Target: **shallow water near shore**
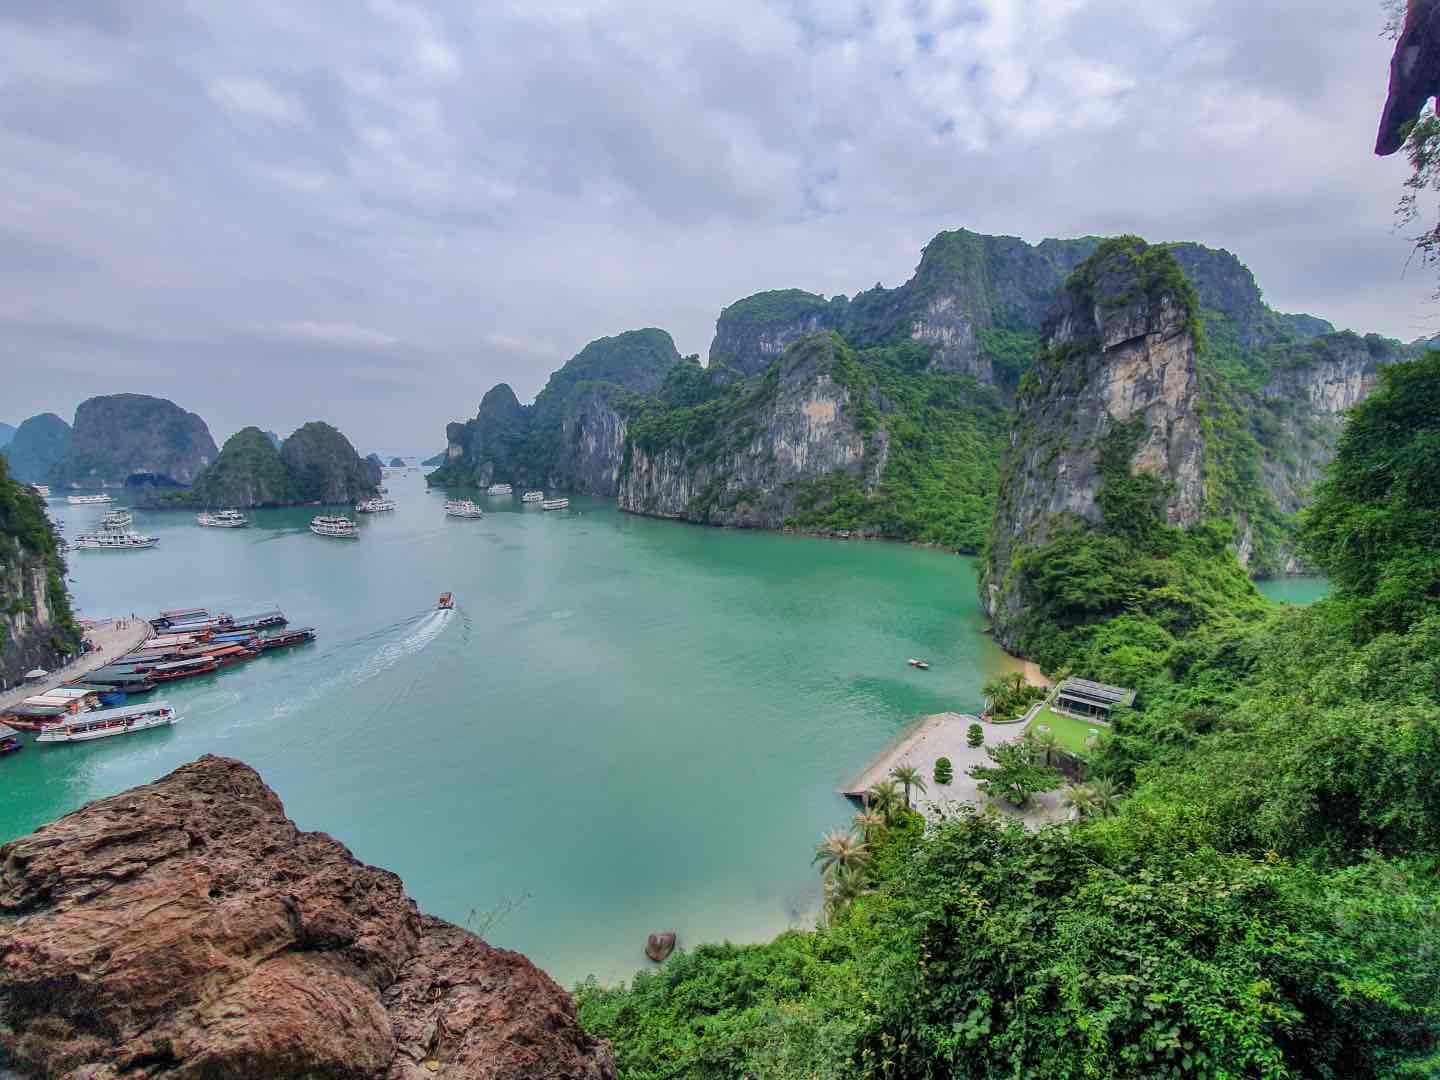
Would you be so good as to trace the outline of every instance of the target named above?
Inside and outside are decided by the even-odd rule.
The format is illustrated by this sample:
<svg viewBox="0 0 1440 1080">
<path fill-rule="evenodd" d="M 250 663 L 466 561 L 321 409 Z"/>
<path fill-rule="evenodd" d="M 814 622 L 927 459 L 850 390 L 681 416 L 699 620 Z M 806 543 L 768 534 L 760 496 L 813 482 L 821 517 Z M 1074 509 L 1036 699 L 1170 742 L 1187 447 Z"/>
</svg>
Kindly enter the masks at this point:
<svg viewBox="0 0 1440 1080">
<path fill-rule="evenodd" d="M 521 950 L 566 985 L 592 973 L 610 982 L 641 968 L 646 933 L 675 928 L 686 946 L 714 940 L 754 941 L 814 920 L 820 889 L 809 859 L 820 833 L 845 822 L 852 809 L 836 792 L 918 714 L 979 707 L 982 682 L 1015 664 L 983 634 L 973 560 L 897 544 L 851 543 L 698 527 L 622 515 L 606 500 L 575 499 L 568 515 L 488 498 L 483 521 L 449 521 L 417 472 L 388 478 L 397 512 L 361 518 L 360 541 L 325 540 L 308 533 L 309 509 L 257 511 L 248 530 L 199 529 L 188 512 L 136 512 L 136 528 L 162 537 L 154 551 L 70 553 L 72 590 L 84 616 L 100 619 L 205 603 L 239 615 L 275 606 L 321 635 L 316 643 L 159 691 L 185 718 L 175 728 L 74 746 L 35 746 L 0 762 L 0 842 L 99 798 L 151 780 L 206 752 L 238 757 L 258 769 L 300 827 L 331 832 L 364 860 L 396 871 L 424 910 L 482 930 L 492 943 Z M 103 508 L 73 506 L 51 501 L 71 538 L 97 521 Z M 457 611 L 435 612 L 436 596 L 453 589 Z M 908 656 L 927 656 L 931 671 L 909 669 Z"/>
</svg>

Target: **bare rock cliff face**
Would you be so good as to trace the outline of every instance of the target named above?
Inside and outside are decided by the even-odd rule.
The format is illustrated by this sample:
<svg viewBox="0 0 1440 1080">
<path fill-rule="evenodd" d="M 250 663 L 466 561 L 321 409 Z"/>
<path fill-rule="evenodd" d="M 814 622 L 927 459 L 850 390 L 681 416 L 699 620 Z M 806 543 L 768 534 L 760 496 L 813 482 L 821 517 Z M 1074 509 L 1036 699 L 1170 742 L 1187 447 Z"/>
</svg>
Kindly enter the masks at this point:
<svg viewBox="0 0 1440 1080">
<path fill-rule="evenodd" d="M 1166 281 L 1127 249 L 1093 259 L 1062 288 L 1046 325 L 1045 350 L 1019 400 L 981 592 L 999 641 L 1011 648 L 1023 601 L 1011 575 L 1012 562 L 1021 546 L 1044 546 L 1064 523 L 1101 521 L 1102 451 L 1106 438 L 1122 424 L 1136 430 L 1128 469 L 1134 474 L 1150 474 L 1168 485 L 1165 514 L 1169 524 L 1188 528 L 1200 520 L 1206 508 L 1205 441 L 1200 415 L 1202 391 L 1192 319 L 1183 276 Z"/>
<path fill-rule="evenodd" d="M 66 568 L 59 546 L 59 537 L 35 489 L 10 477 L 7 463 L 0 458 L 0 689 L 16 683 L 33 667 L 54 668 L 79 649 L 80 639 L 64 583 Z"/>
<path fill-rule="evenodd" d="M 775 367 L 737 392 L 716 427 L 695 438 L 682 437 L 658 443 L 641 438 L 631 439 L 628 461 L 621 472 L 618 500 L 621 510 L 661 517 L 737 527 L 778 528 L 793 514 L 808 485 L 842 473 L 873 486 L 884 466 L 886 447 L 883 430 L 869 448 L 857 427 L 851 392 L 827 371 L 828 363 L 841 342 L 825 333 L 795 344 Z"/>
<path fill-rule="evenodd" d="M 570 996 L 523 957 L 418 911 L 395 875 L 359 862 L 331 836 L 299 831 L 257 774 L 239 761 L 207 756 L 156 782 L 95 803 L 0 848 L 0 1040 L 7 1065 L 24 1075 L 84 1077 L 89 1080 L 372 1078 L 376 1080 L 565 1078 L 607 1080 L 616 1076 L 609 1047 L 580 1029 Z"/>
<path fill-rule="evenodd" d="M 121 485 L 128 481 L 183 486 L 192 485 L 201 472 L 218 454 L 204 419 L 165 399 L 135 394 L 117 394 L 88 399 L 79 406 L 65 459 L 56 468 L 56 482 L 84 486 Z"/>
</svg>

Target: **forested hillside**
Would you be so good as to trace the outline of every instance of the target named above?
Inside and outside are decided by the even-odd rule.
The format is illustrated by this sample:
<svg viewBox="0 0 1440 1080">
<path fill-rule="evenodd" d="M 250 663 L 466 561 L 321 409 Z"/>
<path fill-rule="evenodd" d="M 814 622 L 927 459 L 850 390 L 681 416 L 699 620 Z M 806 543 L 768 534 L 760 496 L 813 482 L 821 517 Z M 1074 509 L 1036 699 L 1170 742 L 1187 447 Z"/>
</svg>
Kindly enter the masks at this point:
<svg viewBox="0 0 1440 1080">
<path fill-rule="evenodd" d="M 1377 393 L 1358 406 L 1302 531 L 1306 557 L 1336 581 L 1334 597 L 1307 608 L 1269 606 L 1242 588 L 1224 588 L 1157 639 L 1124 606 L 1098 614 L 1081 650 L 1055 625 L 1059 659 L 1093 675 L 1126 673 L 1141 690 L 1135 707 L 1120 712 L 1092 758 L 1093 786 L 1108 793 L 1075 821 L 1036 832 L 970 809 L 923 828 L 916 815 L 895 807 L 861 821 L 866 841 L 830 883 L 827 924 L 756 946 L 705 945 L 622 988 L 581 987 L 581 1019 L 614 1043 L 621 1074 L 633 1080 L 667 1077 L 1148 1077 L 1401 1078 L 1440 1074 L 1440 545 L 1440 353 L 1384 368 Z M 1202 578 L 1231 581 L 1236 563 L 1222 532 L 1203 524 L 1168 542 L 1147 483 L 1126 485 L 1114 459 L 1108 470 L 1131 507 L 1148 562 L 1177 578 L 1176 596 Z"/>
</svg>

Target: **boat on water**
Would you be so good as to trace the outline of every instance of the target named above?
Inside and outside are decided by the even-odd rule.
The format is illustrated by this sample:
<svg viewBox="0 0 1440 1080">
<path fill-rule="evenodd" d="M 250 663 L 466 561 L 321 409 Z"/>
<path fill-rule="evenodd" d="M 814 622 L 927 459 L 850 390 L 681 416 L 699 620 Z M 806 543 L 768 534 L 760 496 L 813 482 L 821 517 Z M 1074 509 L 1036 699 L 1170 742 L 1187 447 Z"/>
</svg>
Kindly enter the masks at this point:
<svg viewBox="0 0 1440 1080">
<path fill-rule="evenodd" d="M 197 524 L 205 527 L 220 528 L 243 528 L 250 524 L 247 516 L 235 509 L 225 509 L 215 512 L 203 512 L 197 515 L 196 520 Z"/>
<path fill-rule="evenodd" d="M 48 499 L 51 495 L 51 490 L 49 486 L 41 484 L 32 485 L 33 489 L 43 498 Z"/>
<path fill-rule="evenodd" d="M 511 484 L 507 483 L 496 483 L 491 485 L 487 489 L 486 494 L 490 496 L 500 496 L 512 494 L 513 488 Z"/>
<path fill-rule="evenodd" d="M 110 494 L 103 494 L 83 495 L 72 495 L 67 497 L 68 503 L 75 505 L 97 505 L 110 503 L 114 500 Z"/>
<path fill-rule="evenodd" d="M 396 504 L 393 500 L 386 498 L 370 498 L 357 503 L 355 510 L 359 513 L 378 513 L 396 510 Z"/>
<path fill-rule="evenodd" d="M 315 640 L 316 632 L 314 628 L 307 627 L 290 630 L 285 630 L 276 632 L 260 637 L 256 643 L 260 650 L 268 651 L 307 643 Z"/>
<path fill-rule="evenodd" d="M 73 547 L 80 550 L 135 550 L 155 547 L 158 543 L 158 537 L 143 535 L 127 529 L 79 535 L 73 542 Z"/>
<path fill-rule="evenodd" d="M 522 503 L 538 503 L 544 501 L 544 492 L 541 490 L 531 490 L 523 493 L 521 497 Z"/>
<path fill-rule="evenodd" d="M 234 631 L 251 630 L 259 630 L 285 626 L 289 621 L 281 610 L 275 609 L 254 615 L 233 619 L 228 623 Z"/>
<path fill-rule="evenodd" d="M 454 607 L 454 600 L 451 592 L 444 592 L 439 598 L 437 605 L 437 610 L 452 610 Z"/>
<path fill-rule="evenodd" d="M 4 756 L 22 749 L 22 745 L 19 741 L 19 732 L 14 728 L 0 723 L 0 756 Z"/>
<path fill-rule="evenodd" d="M 483 510 L 471 500 L 448 500 L 445 505 L 446 516 L 467 519 L 478 519 L 484 516 Z"/>
<path fill-rule="evenodd" d="M 218 669 L 219 663 L 215 657 L 206 656 L 155 664 L 150 670 L 149 674 L 151 679 L 157 682 L 166 682 L 211 673 Z"/>
<path fill-rule="evenodd" d="M 102 519 L 100 527 L 104 531 L 119 532 L 129 530 L 133 523 L 133 516 L 129 511 L 122 509 L 116 509 L 106 513 Z"/>
<path fill-rule="evenodd" d="M 923 659 L 911 657 L 908 661 L 909 665 L 920 670 L 928 670 L 930 666 L 929 662 Z"/>
<path fill-rule="evenodd" d="M 559 510 L 568 509 L 571 501 L 567 498 L 544 499 L 541 505 L 544 510 Z"/>
<path fill-rule="evenodd" d="M 42 727 L 36 741 L 46 743 L 60 743 L 88 741 L 153 728 L 173 725 L 179 718 L 172 707 L 163 701 L 91 712 L 59 724 Z"/>
<path fill-rule="evenodd" d="M 313 518 L 310 524 L 310 530 L 317 535 L 332 538 L 359 538 L 359 532 L 356 522 L 347 516 L 334 516 L 320 515 Z"/>
</svg>

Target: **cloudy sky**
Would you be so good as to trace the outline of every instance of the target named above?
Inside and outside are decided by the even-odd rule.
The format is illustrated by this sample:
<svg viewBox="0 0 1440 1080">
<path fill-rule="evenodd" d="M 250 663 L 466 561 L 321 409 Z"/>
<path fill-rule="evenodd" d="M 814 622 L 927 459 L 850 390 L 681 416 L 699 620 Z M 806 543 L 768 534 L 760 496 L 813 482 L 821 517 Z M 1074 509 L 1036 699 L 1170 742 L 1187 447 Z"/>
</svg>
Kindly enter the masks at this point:
<svg viewBox="0 0 1440 1080">
<path fill-rule="evenodd" d="M 1389 54 L 1378 3 L 1315 0 L 1302 8 L 1275 0 L 743 0 L 409 3 L 402 0 L 6 0 L 0 21 L 0 420 L 72 409 L 89 395 L 130 390 L 167 396 L 205 416 L 218 440 L 249 422 L 285 433 L 311 417 L 338 423 L 363 452 L 438 450 L 446 421 L 471 415 L 485 389 L 503 379 L 528 401 L 551 370 L 592 338 L 647 324 L 671 330 L 682 352 L 705 352 L 722 305 L 759 289 L 795 286 L 829 294 L 903 282 L 932 234 L 959 226 L 1028 238 L 1128 231 L 1229 247 L 1253 268 L 1272 305 L 1407 339 L 1436 330 L 1431 278 L 1412 268 L 1391 217 L 1405 167 L 1370 156 Z"/>
</svg>

